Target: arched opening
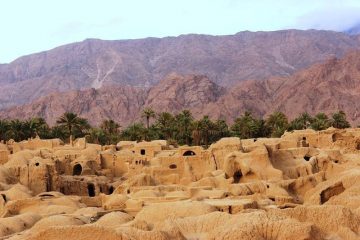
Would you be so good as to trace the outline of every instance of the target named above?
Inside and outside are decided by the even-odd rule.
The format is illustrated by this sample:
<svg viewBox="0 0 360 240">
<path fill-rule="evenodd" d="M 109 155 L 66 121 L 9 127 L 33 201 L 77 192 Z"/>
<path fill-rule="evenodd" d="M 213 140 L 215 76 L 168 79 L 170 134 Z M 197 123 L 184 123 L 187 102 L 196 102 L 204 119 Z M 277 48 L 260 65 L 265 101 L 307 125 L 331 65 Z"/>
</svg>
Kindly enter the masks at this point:
<svg viewBox="0 0 360 240">
<path fill-rule="evenodd" d="M 55 197 L 53 194 L 45 193 L 37 196 L 41 197 L 50 198 Z"/>
<path fill-rule="evenodd" d="M 239 183 L 242 176 L 243 176 L 241 170 L 239 170 L 235 172 L 233 176 L 234 182 L 235 183 Z"/>
<path fill-rule="evenodd" d="M 183 155 L 184 156 L 195 156 L 196 155 L 195 152 L 191 151 L 192 150 L 188 150 L 184 152 Z"/>
<path fill-rule="evenodd" d="M 342 140 L 343 138 L 341 134 L 337 133 L 336 133 L 332 135 L 332 141 L 335 142 L 339 140 Z"/>
<path fill-rule="evenodd" d="M 306 155 L 303 157 L 305 161 L 309 161 L 311 157 L 312 156 Z"/>
<path fill-rule="evenodd" d="M 177 165 L 176 164 L 173 164 L 169 165 L 169 168 L 172 169 L 176 169 L 177 167 Z"/>
<path fill-rule="evenodd" d="M 82 171 L 82 167 L 81 164 L 75 164 L 73 168 L 73 176 L 80 175 L 81 175 Z"/>
<path fill-rule="evenodd" d="M 94 184 L 90 183 L 87 185 L 88 193 L 88 194 L 90 197 L 94 197 L 95 195 L 95 188 Z"/>
<path fill-rule="evenodd" d="M 35 166 L 39 166 L 40 165 L 38 161 L 37 163 L 36 161 Z"/>
<path fill-rule="evenodd" d="M 141 149 L 140 152 L 141 155 L 145 155 L 146 152 L 145 149 Z"/>
<path fill-rule="evenodd" d="M 113 193 L 114 191 L 114 187 L 112 186 L 110 186 L 108 192 L 109 195 Z"/>
<path fill-rule="evenodd" d="M 302 140 L 305 141 L 308 139 L 305 137 L 303 137 Z"/>
</svg>

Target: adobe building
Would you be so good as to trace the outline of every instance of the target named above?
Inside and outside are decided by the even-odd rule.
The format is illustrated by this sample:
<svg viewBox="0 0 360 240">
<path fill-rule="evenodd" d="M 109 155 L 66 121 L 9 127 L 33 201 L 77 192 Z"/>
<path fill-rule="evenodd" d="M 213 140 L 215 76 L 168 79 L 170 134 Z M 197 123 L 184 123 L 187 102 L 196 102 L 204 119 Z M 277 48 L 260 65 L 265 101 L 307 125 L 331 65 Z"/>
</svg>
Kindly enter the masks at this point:
<svg viewBox="0 0 360 240">
<path fill-rule="evenodd" d="M 227 238 L 229 233 L 237 239 L 247 239 L 248 233 L 264 236 L 262 231 L 280 233 L 270 239 L 304 239 L 324 239 L 334 237 L 338 239 L 357 239 L 360 233 L 360 201 L 359 197 L 360 171 L 360 129 L 329 129 L 322 131 L 306 130 L 287 132 L 280 138 L 239 139 L 235 137 L 223 138 L 206 149 L 199 146 L 169 146 L 166 141 L 137 142 L 121 141 L 115 146 L 103 146 L 87 143 L 85 139 L 78 139 L 69 144 L 65 144 L 58 140 L 29 139 L 20 143 L 9 141 L 0 145 L 0 237 L 16 236 L 21 239 L 54 239 L 53 236 L 85 236 L 90 239 L 98 233 L 111 239 L 121 239 L 130 236 L 135 239 L 185 239 L 190 236 L 202 236 L 206 239 L 215 239 L 220 236 Z M 227 222 L 238 230 L 227 228 Z M 281 227 L 272 229 L 277 223 Z M 284 226 L 292 230 L 285 232 Z M 293 233 L 297 227 L 299 232 Z"/>
</svg>

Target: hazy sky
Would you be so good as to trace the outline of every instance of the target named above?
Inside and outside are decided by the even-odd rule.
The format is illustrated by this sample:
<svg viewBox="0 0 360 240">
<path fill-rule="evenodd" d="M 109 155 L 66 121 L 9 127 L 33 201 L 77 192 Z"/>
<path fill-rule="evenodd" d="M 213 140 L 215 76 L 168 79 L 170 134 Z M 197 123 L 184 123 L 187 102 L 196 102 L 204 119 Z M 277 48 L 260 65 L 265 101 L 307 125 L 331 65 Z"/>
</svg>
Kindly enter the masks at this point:
<svg viewBox="0 0 360 240">
<path fill-rule="evenodd" d="M 346 29 L 360 21 L 360 0 L 96 0 L 0 0 L 0 63 L 7 63 L 22 55 L 50 49 L 60 45 L 90 38 L 113 39 L 130 39 L 135 38 L 173 36 L 190 33 L 198 33 L 218 35 L 231 34 L 245 30 L 257 31 L 262 30 L 266 31 L 292 28 L 305 29 L 313 28 L 318 29 L 341 30 Z"/>
</svg>

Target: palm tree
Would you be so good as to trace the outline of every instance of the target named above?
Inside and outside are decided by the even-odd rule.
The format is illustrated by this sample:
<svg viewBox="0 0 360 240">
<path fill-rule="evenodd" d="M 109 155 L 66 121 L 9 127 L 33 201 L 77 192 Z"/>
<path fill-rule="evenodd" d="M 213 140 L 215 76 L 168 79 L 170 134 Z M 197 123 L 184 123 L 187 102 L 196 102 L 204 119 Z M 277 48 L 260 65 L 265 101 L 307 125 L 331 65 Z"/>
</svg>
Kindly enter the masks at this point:
<svg viewBox="0 0 360 240">
<path fill-rule="evenodd" d="M 104 145 L 108 142 L 108 137 L 104 131 L 103 129 L 99 128 L 91 128 L 87 136 L 87 140 L 91 143 L 99 144 Z"/>
<path fill-rule="evenodd" d="M 105 133 L 111 135 L 111 134 L 115 134 L 119 133 L 119 129 L 121 126 L 113 120 L 109 119 L 110 120 L 104 120 L 100 126 L 100 128 L 104 130 Z"/>
<path fill-rule="evenodd" d="M 175 126 L 174 127 L 175 120 L 174 116 L 171 113 L 167 112 L 160 112 L 162 113 L 158 114 L 156 123 L 155 124 L 159 130 L 160 132 L 160 136 L 163 137 L 167 140 L 172 138 Z"/>
<path fill-rule="evenodd" d="M 332 119 L 330 121 L 331 125 L 335 128 L 340 128 L 340 129 L 344 128 L 348 128 L 350 127 L 350 123 L 347 121 L 345 112 L 341 111 L 335 112 L 337 113 L 332 114 Z"/>
<path fill-rule="evenodd" d="M 147 129 L 149 129 L 150 123 L 150 119 L 155 117 L 156 115 L 153 109 L 149 107 L 148 107 L 144 109 L 142 115 L 142 117 L 146 119 L 146 123 Z"/>
<path fill-rule="evenodd" d="M 65 141 L 65 140 L 68 136 L 68 134 L 66 128 L 63 126 L 53 126 L 50 131 L 51 132 L 50 135 L 52 138 L 58 138 L 64 141 Z"/>
<path fill-rule="evenodd" d="M 142 123 L 134 123 L 122 131 L 121 135 L 122 139 L 124 139 L 132 141 L 140 141 L 145 139 L 146 132 L 147 130 L 143 125 Z"/>
<path fill-rule="evenodd" d="M 313 119 L 313 121 L 310 126 L 313 129 L 317 131 L 324 130 L 331 126 L 330 120 L 329 120 L 328 116 L 324 113 L 317 113 Z"/>
<path fill-rule="evenodd" d="M 6 134 L 9 129 L 9 122 L 5 120 L 0 120 L 0 141 L 3 140 L 8 140 L 8 137 L 7 139 Z"/>
<path fill-rule="evenodd" d="M 231 128 L 232 131 L 235 136 L 245 139 L 252 138 L 262 137 L 267 136 L 269 132 L 264 120 L 260 119 L 257 119 L 253 117 L 251 112 L 247 111 L 246 111 L 243 115 L 235 120 L 235 122 Z"/>
<path fill-rule="evenodd" d="M 271 129 L 271 136 L 274 137 L 279 137 L 285 132 L 288 127 L 288 120 L 285 114 L 281 112 L 275 112 L 269 116 L 266 121 L 267 126 Z"/>
<path fill-rule="evenodd" d="M 26 139 L 27 136 L 26 131 L 27 131 L 25 125 L 24 127 L 24 123 L 17 119 L 13 120 L 11 120 L 9 124 L 9 127 L 6 133 L 6 135 L 10 140 L 10 138 L 18 142 L 23 140 Z"/>
<path fill-rule="evenodd" d="M 88 129 L 89 127 L 89 125 L 86 119 L 82 118 L 80 118 L 77 114 L 70 112 L 66 112 L 56 121 L 59 126 L 63 126 L 64 127 L 68 130 L 69 134 L 70 143 L 72 144 L 72 142 L 74 131 L 78 131 L 83 132 L 84 129 Z"/>
<path fill-rule="evenodd" d="M 192 124 L 191 129 L 192 127 L 192 134 L 193 144 L 199 146 L 201 143 L 202 134 L 201 129 L 201 122 L 199 121 L 193 121 Z"/>
<path fill-rule="evenodd" d="M 49 132 L 49 128 L 44 118 L 36 117 L 37 118 L 33 118 L 27 121 L 26 122 L 29 127 L 30 135 L 32 137 L 39 136 L 42 138 L 47 136 Z"/>
<path fill-rule="evenodd" d="M 292 121 L 291 122 L 289 126 L 289 130 L 301 130 L 309 128 L 314 120 L 307 112 L 305 112 L 303 113 Z"/>
<path fill-rule="evenodd" d="M 208 116 L 204 116 L 200 121 L 201 134 L 203 142 L 204 142 L 206 148 L 207 148 L 209 143 L 210 137 L 210 136 L 215 135 L 216 131 L 214 123 L 210 120 Z"/>
<path fill-rule="evenodd" d="M 215 142 L 222 138 L 230 136 L 230 133 L 229 128 L 225 120 L 221 119 L 218 119 L 218 120 L 214 122 L 214 125 L 215 133 L 212 137 L 211 142 Z"/>
<path fill-rule="evenodd" d="M 180 142 L 184 142 L 188 145 L 190 145 L 190 141 L 191 135 L 190 127 L 192 123 L 193 119 L 193 117 L 190 111 L 188 110 L 183 110 L 182 112 L 176 115 L 176 123 L 177 127 L 178 135 Z"/>
<path fill-rule="evenodd" d="M 269 137 L 271 134 L 271 130 L 264 119 L 258 119 L 256 122 L 257 128 L 256 126 L 257 132 L 257 133 L 255 137 Z"/>
<path fill-rule="evenodd" d="M 110 120 L 104 120 L 100 126 L 100 128 L 103 132 L 107 140 L 104 142 L 107 142 L 107 144 L 115 143 L 119 139 L 118 134 L 119 136 L 119 129 L 121 126 L 113 120 L 109 119 Z"/>
</svg>

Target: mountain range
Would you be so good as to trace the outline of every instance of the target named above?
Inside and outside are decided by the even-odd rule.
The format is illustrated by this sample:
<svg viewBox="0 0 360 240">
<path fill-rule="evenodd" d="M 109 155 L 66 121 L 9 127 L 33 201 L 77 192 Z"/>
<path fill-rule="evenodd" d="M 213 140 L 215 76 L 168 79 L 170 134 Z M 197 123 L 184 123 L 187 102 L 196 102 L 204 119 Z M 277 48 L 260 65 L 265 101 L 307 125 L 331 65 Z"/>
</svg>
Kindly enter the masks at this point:
<svg viewBox="0 0 360 240">
<path fill-rule="evenodd" d="M 271 32 L 244 32 L 227 36 L 187 35 L 159 39 L 151 38 L 136 40 L 106 41 L 93 39 L 60 47 L 44 52 L 22 57 L 9 64 L 0 65 L 0 118 L 27 118 L 35 116 L 43 117 L 52 124 L 65 111 L 73 111 L 89 119 L 91 123 L 96 124 L 107 118 L 112 118 L 125 126 L 140 119 L 141 110 L 146 106 L 150 106 L 157 111 L 177 112 L 189 108 L 197 118 L 205 114 L 215 118 L 224 118 L 230 122 L 246 110 L 250 110 L 258 116 L 265 116 L 275 110 L 284 111 L 291 118 L 302 112 L 316 113 L 322 111 L 328 113 L 341 109 L 347 113 L 351 122 L 356 124 L 360 119 L 360 96 L 359 92 L 360 74 L 360 36 L 336 32 L 311 30 L 306 31 L 294 30 Z"/>
<path fill-rule="evenodd" d="M 323 112 L 330 114 L 338 110 L 344 110 L 353 124 L 360 122 L 360 50 L 348 54 L 340 59 L 334 57 L 321 64 L 316 64 L 304 70 L 299 71 L 289 77 L 274 77 L 263 80 L 253 80 L 243 81 L 230 88 L 220 86 L 203 75 L 181 75 L 173 73 L 169 75 L 153 87 L 146 89 L 130 86 L 105 86 L 98 89 L 78 90 L 62 93 L 54 93 L 28 104 L 0 111 L 0 117 L 7 118 L 20 118 L 24 119 L 36 116 L 44 117 L 50 124 L 54 124 L 57 118 L 65 111 L 75 112 L 88 119 L 94 124 L 100 123 L 103 119 L 110 118 L 126 125 L 141 119 L 141 110 L 147 106 L 152 107 L 156 112 L 167 111 L 175 113 L 185 109 L 190 109 L 196 118 L 204 115 L 208 115 L 213 118 L 225 119 L 230 122 L 246 110 L 252 111 L 255 115 L 263 117 L 275 111 L 282 111 L 292 118 L 302 112 L 306 111 L 312 114 Z"/>
</svg>

